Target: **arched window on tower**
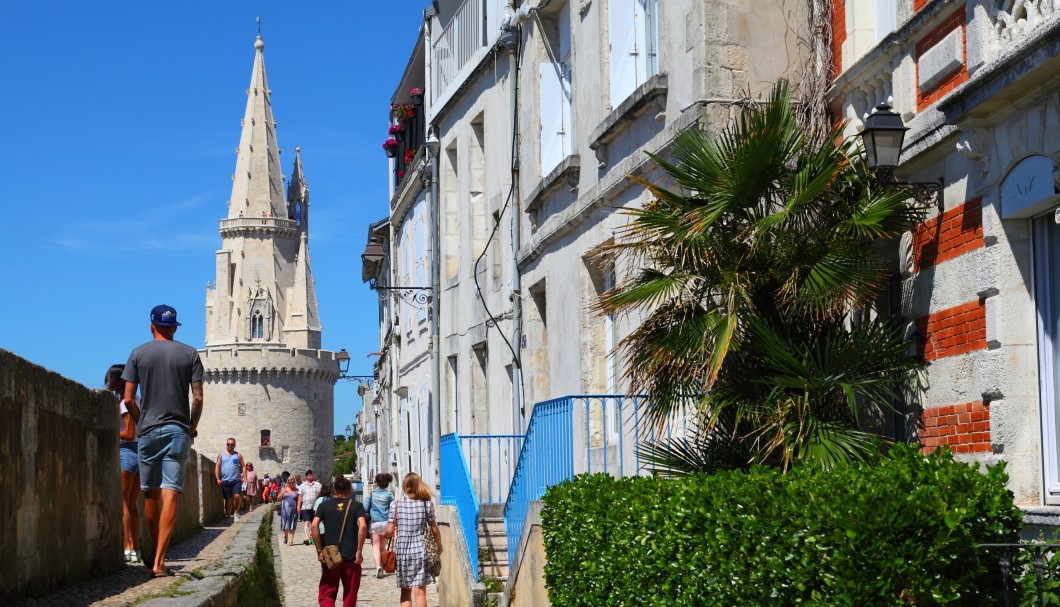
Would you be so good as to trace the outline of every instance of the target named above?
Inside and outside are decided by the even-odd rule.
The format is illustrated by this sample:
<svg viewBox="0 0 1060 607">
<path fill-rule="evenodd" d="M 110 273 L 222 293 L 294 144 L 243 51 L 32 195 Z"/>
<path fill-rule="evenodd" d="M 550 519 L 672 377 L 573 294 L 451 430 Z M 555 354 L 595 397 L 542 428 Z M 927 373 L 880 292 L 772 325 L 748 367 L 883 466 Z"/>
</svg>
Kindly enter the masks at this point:
<svg viewBox="0 0 1060 607">
<path fill-rule="evenodd" d="M 254 310 L 251 321 L 251 339 L 260 339 L 264 337 L 264 321 L 263 316 L 260 310 Z"/>
</svg>

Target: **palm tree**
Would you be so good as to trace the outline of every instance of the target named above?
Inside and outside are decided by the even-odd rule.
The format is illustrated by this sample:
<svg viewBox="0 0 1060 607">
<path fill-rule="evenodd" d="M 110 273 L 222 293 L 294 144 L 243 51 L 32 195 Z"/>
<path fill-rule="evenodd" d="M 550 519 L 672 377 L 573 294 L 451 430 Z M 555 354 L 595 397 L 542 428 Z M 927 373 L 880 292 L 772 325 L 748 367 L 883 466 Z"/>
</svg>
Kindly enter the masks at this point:
<svg viewBox="0 0 1060 607">
<path fill-rule="evenodd" d="M 908 355 L 907 340 L 898 324 L 872 312 L 890 276 L 876 244 L 917 226 L 924 212 L 901 188 L 879 184 L 863 164 L 856 144 L 842 139 L 838 128 L 815 138 L 796 118 L 787 82 L 779 82 L 767 103 L 744 111 L 737 123 L 713 140 L 698 130 L 685 131 L 673 144 L 673 161 L 650 155 L 678 187 L 671 189 L 641 180 L 654 199 L 642 207 L 625 211 L 631 217 L 611 253 L 624 256 L 635 272 L 602 297 L 595 309 L 601 313 L 638 313 L 644 321 L 618 345 L 633 393 L 648 395 L 648 418 L 659 425 L 678 410 L 693 411 L 700 431 L 690 438 L 653 447 L 652 455 L 661 468 L 674 472 L 763 463 L 787 468 L 804 459 L 825 467 L 874 455 L 876 438 L 863 428 L 861 414 L 885 410 L 915 376 L 919 360 Z"/>
</svg>

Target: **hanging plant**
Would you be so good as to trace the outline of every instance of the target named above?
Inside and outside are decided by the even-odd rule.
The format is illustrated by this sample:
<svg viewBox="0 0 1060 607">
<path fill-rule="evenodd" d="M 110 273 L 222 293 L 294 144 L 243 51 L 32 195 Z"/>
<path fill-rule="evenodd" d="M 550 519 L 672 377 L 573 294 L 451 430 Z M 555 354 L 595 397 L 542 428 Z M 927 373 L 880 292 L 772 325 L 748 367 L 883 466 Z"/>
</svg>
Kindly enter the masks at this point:
<svg viewBox="0 0 1060 607">
<path fill-rule="evenodd" d="M 406 111 L 406 105 L 400 104 L 395 104 L 391 106 L 391 114 L 394 120 L 399 121 L 404 121 L 409 117 Z"/>
<path fill-rule="evenodd" d="M 416 114 L 416 106 L 412 103 L 404 104 L 403 109 L 405 116 L 405 120 L 411 120 Z"/>
<path fill-rule="evenodd" d="M 388 157 L 393 158 L 396 156 L 398 145 L 398 141 L 392 137 L 385 140 L 382 146 Z"/>
<path fill-rule="evenodd" d="M 396 124 L 389 127 L 389 134 L 399 143 L 404 141 L 406 128 L 403 124 Z"/>
<path fill-rule="evenodd" d="M 423 90 L 417 87 L 416 88 L 412 88 L 409 92 L 412 102 L 414 106 L 422 106 L 423 102 Z"/>
<path fill-rule="evenodd" d="M 397 172 L 397 179 L 400 181 L 404 176 L 406 171 L 400 170 L 398 171 Z"/>
<path fill-rule="evenodd" d="M 415 157 L 416 153 L 415 149 L 410 148 L 406 150 L 404 158 L 405 164 L 410 164 Z"/>
</svg>

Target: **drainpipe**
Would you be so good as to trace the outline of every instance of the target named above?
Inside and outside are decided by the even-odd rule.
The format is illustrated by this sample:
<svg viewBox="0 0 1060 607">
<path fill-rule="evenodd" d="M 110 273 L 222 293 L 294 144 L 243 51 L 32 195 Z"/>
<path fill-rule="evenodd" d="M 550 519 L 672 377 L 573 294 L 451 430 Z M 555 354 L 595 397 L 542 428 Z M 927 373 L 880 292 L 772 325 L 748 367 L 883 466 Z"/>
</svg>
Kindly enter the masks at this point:
<svg viewBox="0 0 1060 607">
<path fill-rule="evenodd" d="M 513 434 L 523 434 L 525 425 L 525 411 L 523 387 L 523 375 L 521 366 L 522 332 L 521 280 L 518 264 L 518 253 L 521 246 L 521 199 L 519 185 L 519 151 L 520 147 L 517 104 L 518 94 L 518 48 L 521 34 L 517 25 L 534 9 L 521 9 L 515 12 L 513 3 L 508 4 L 509 15 L 501 41 L 508 52 L 509 73 L 508 78 L 510 121 L 512 132 L 511 171 L 512 186 L 511 237 L 512 246 L 511 263 L 511 299 L 513 320 L 511 342 L 517 354 L 513 362 L 512 386 Z"/>
<path fill-rule="evenodd" d="M 432 127 L 425 142 L 430 170 L 430 186 L 428 190 L 428 217 L 427 222 L 429 235 L 428 250 L 430 283 L 431 287 L 430 312 L 430 337 L 429 344 L 431 360 L 431 390 L 430 413 L 432 418 L 431 431 L 431 464 L 435 491 L 435 495 L 440 497 L 440 449 L 442 400 L 441 396 L 440 331 L 439 322 L 440 292 L 440 260 L 438 208 L 438 172 L 440 142 Z M 425 74 L 432 74 L 432 61 L 430 49 L 431 36 L 430 32 L 431 16 L 424 20 L 423 33 L 425 40 Z"/>
</svg>

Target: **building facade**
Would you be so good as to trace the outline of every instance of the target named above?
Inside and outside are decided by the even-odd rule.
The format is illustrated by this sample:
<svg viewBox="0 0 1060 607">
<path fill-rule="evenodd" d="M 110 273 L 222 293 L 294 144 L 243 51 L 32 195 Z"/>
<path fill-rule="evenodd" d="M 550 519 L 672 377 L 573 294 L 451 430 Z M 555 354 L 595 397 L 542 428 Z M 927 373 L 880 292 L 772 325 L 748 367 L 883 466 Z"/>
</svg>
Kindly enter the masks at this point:
<svg viewBox="0 0 1060 607">
<path fill-rule="evenodd" d="M 926 450 L 947 444 L 960 458 L 987 462 L 1006 461 L 1016 502 L 1027 507 L 1060 505 L 1060 414 L 1057 408 L 1058 281 L 1060 160 L 1060 2 L 1052 0 L 833 0 L 833 63 L 838 75 L 828 97 L 834 114 L 847 122 L 847 134 L 855 137 L 867 116 L 880 104 L 892 105 L 908 127 L 898 177 L 905 182 L 943 181 L 943 195 L 933 206 L 925 223 L 902 239 L 897 266 L 902 314 L 929 365 L 920 399 L 909 413 L 910 429 Z"/>
<path fill-rule="evenodd" d="M 237 449 L 262 473 L 288 471 L 295 475 L 311 468 L 323 479 L 331 475 L 334 387 L 340 373 L 335 353 L 321 349 L 321 329 L 308 247 L 309 227 L 309 194 L 298 147 L 286 196 L 264 59 L 264 42 L 259 34 L 255 43 L 255 56 L 227 214 L 220 222 L 221 247 L 216 254 L 216 281 L 206 291 L 206 340 L 200 355 L 205 369 L 204 396 L 206 402 L 196 445 L 209 455 L 211 449 L 222 450 L 226 437 L 237 438 Z"/>
</svg>

